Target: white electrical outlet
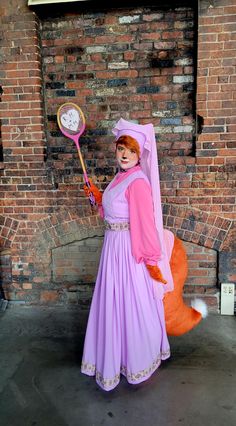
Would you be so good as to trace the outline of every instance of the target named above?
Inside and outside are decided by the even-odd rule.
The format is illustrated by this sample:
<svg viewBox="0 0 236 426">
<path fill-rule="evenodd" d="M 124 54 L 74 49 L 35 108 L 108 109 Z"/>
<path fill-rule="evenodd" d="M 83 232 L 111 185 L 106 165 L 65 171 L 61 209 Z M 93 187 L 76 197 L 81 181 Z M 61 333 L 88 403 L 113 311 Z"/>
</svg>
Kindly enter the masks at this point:
<svg viewBox="0 0 236 426">
<path fill-rule="evenodd" d="M 235 292 L 234 288 L 234 284 L 230 283 L 222 283 L 221 286 L 221 314 L 224 315 L 234 315 L 234 292 Z"/>
</svg>

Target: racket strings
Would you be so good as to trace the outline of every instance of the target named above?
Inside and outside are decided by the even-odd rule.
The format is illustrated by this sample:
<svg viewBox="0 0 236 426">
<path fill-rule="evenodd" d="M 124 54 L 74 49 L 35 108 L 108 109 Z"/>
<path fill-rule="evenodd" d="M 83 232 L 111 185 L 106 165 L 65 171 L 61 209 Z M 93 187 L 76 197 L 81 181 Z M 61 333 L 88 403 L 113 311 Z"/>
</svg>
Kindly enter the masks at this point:
<svg viewBox="0 0 236 426">
<path fill-rule="evenodd" d="M 60 109 L 58 116 L 58 122 L 60 129 L 67 133 L 71 135 L 75 135 L 81 132 L 85 125 L 85 120 L 84 116 L 82 112 L 78 106 L 74 104 L 67 104 L 63 106 Z"/>
</svg>

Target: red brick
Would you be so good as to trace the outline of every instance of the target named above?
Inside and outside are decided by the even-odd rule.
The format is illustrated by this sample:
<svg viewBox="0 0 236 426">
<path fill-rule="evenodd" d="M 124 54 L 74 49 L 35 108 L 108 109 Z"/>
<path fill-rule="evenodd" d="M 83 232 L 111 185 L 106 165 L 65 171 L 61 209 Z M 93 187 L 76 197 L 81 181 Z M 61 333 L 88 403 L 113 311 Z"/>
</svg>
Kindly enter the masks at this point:
<svg viewBox="0 0 236 426">
<path fill-rule="evenodd" d="M 44 303 L 48 303 L 52 302 L 54 303 L 58 301 L 59 297 L 58 293 L 55 291 L 41 291 L 40 296 L 40 302 Z"/>
</svg>

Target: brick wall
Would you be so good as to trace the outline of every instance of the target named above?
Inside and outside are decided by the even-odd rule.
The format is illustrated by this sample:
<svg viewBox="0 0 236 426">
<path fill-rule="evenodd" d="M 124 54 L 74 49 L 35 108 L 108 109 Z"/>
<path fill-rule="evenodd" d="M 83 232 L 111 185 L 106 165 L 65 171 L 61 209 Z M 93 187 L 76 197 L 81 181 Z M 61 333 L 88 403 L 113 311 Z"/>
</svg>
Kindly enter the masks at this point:
<svg viewBox="0 0 236 426">
<path fill-rule="evenodd" d="M 217 272 L 217 252 L 214 250 L 188 242 L 184 242 L 184 246 L 188 255 L 188 276 L 184 288 L 184 297 L 187 301 L 191 298 L 193 294 L 197 294 L 205 299 L 210 309 L 214 308 L 216 304 L 216 299 L 219 300 L 219 293 L 216 292 Z"/>
<path fill-rule="evenodd" d="M 103 237 L 98 237 L 94 236 L 89 238 L 68 243 L 52 249 L 52 278 L 54 282 L 68 282 L 71 284 L 83 284 L 95 282 L 97 273 L 99 260 L 101 252 Z"/>
<path fill-rule="evenodd" d="M 188 294 L 210 295 L 209 303 L 216 309 L 218 304 L 218 282 L 224 280 L 235 281 L 235 109 L 234 105 L 235 43 L 233 29 L 235 25 L 235 0 L 228 1 L 220 0 L 213 5 L 201 0 L 198 18 L 194 2 L 177 7 L 136 7 L 119 9 L 89 10 L 87 4 L 76 7 L 73 3 L 73 11 L 61 8 L 46 14 L 37 8 L 30 10 L 23 1 L 13 0 L 0 8 L 1 22 L 0 46 L 2 59 L 0 71 L 2 79 L 1 125 L 4 162 L 1 171 L 1 204 L 0 213 L 2 258 L 7 251 L 12 267 L 12 281 L 4 284 L 10 300 L 22 300 L 32 303 L 77 301 L 76 288 L 85 302 L 87 287 L 75 286 L 73 276 L 69 281 L 60 279 L 56 263 L 57 254 L 68 245 L 76 251 L 81 245 L 81 238 L 101 238 L 103 230 L 96 213 L 91 210 L 83 196 L 81 171 L 74 146 L 59 133 L 55 117 L 58 106 L 68 100 L 76 101 L 86 110 L 87 128 L 81 142 L 89 173 L 103 190 L 115 171 L 110 132 L 111 125 L 121 116 L 128 119 L 138 119 L 142 123 L 153 121 L 156 131 L 160 168 L 165 225 L 186 242 L 190 265 L 190 273 L 186 287 Z M 201 258 L 196 265 L 191 258 L 196 255 L 211 256 L 204 268 Z M 198 51 L 196 47 L 196 24 L 198 24 Z M 78 267 L 83 264 L 78 257 Z"/>
<path fill-rule="evenodd" d="M 220 247 L 219 255 L 218 274 L 219 282 L 235 282 L 236 272 L 235 268 L 236 252 L 235 233 L 236 205 L 235 200 L 236 188 L 235 183 L 236 177 L 236 96 L 235 61 L 236 46 L 235 41 L 236 17 L 236 1 L 219 0 L 212 5 L 204 1 L 200 2 L 199 23 L 198 58 L 197 99 L 197 111 L 203 122 L 202 132 L 199 136 L 197 142 L 196 160 L 197 168 L 197 189 L 196 196 L 200 196 L 203 201 L 202 210 L 210 211 L 222 218 L 232 219 L 232 222 L 226 236 Z M 200 194 L 203 187 L 205 192 Z"/>
<path fill-rule="evenodd" d="M 203 119 L 204 125 L 197 142 L 198 187 L 195 194 L 198 196 L 201 188 L 200 183 L 207 180 L 209 185 L 207 191 L 205 190 L 203 203 L 207 204 L 203 210 L 210 210 L 224 217 L 235 219 L 236 204 L 235 199 L 235 177 L 236 153 L 235 90 L 235 55 L 236 49 L 234 32 L 236 27 L 236 6 L 235 1 L 227 1 L 221 0 L 216 3 L 217 7 L 210 7 L 206 2 L 202 2 L 199 19 L 198 68 L 199 66 L 198 78 L 197 101 L 198 113 Z"/>
<path fill-rule="evenodd" d="M 80 172 L 74 146 L 70 141 L 66 141 L 58 131 L 55 114 L 59 106 L 66 100 L 76 101 L 84 111 L 87 121 L 87 131 L 81 139 L 81 144 L 90 174 L 113 176 L 116 168 L 111 141 L 111 127 L 121 117 L 133 120 L 140 120 L 144 123 L 152 121 L 155 127 L 160 157 L 192 155 L 194 148 L 194 140 L 193 136 L 195 127 L 193 97 L 194 99 L 194 25 L 196 17 L 192 8 L 173 9 L 162 10 L 154 8 L 102 11 L 91 13 L 86 12 L 70 16 L 64 15 L 55 20 L 42 18 L 41 27 L 42 49 L 48 136 L 48 166 L 57 170 L 59 175 L 66 176 Z"/>
</svg>

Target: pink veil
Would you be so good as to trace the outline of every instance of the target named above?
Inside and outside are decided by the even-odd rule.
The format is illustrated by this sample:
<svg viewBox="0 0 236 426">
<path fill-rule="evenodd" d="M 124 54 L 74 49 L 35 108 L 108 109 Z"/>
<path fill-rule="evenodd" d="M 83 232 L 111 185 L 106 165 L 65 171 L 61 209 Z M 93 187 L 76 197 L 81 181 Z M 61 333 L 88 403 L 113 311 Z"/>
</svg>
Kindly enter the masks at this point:
<svg viewBox="0 0 236 426">
<path fill-rule="evenodd" d="M 158 264 L 164 277 L 167 281 L 167 284 L 163 285 L 164 292 L 172 291 L 174 286 L 169 261 L 169 253 L 167 253 L 167 244 L 173 245 L 174 235 L 170 232 L 164 231 L 163 224 L 163 220 L 161 203 L 160 184 L 157 152 L 154 128 L 151 123 L 143 125 L 132 123 L 121 118 L 116 124 L 112 131 L 117 140 L 122 135 L 129 135 L 135 138 L 139 143 L 141 151 L 141 159 L 140 164 L 143 171 L 148 178 L 151 185 L 154 209 L 155 222 L 159 237 L 162 253 L 162 257 Z"/>
</svg>

